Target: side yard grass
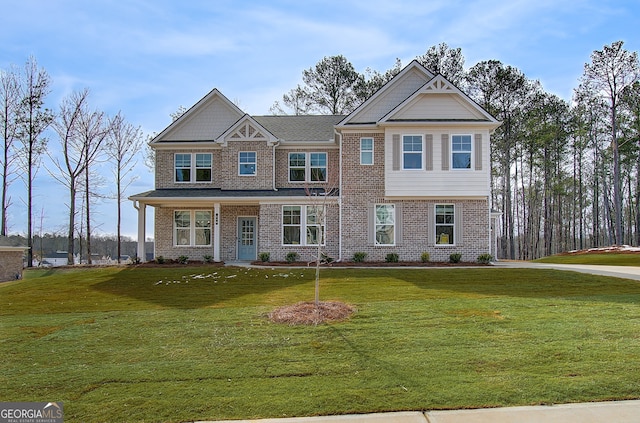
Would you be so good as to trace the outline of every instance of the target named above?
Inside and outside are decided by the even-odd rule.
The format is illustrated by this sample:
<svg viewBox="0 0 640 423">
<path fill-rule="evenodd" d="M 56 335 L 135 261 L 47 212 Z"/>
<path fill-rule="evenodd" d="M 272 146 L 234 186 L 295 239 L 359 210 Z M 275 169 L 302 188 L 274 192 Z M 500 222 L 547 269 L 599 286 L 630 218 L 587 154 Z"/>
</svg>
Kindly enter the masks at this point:
<svg viewBox="0 0 640 423">
<path fill-rule="evenodd" d="M 640 398 L 640 284 L 634 281 L 550 270 L 481 268 L 449 269 L 322 269 L 321 299 L 338 300 L 357 306 L 358 312 L 347 322 L 316 326 L 289 326 L 272 323 L 265 316 L 277 306 L 313 299 L 313 269 L 177 268 L 123 268 L 39 270 L 26 272 L 25 280 L 0 284 L 0 401 L 63 401 L 66 421 L 178 422 L 200 420 L 282 417 L 390 411 L 487 407 Z"/>
</svg>

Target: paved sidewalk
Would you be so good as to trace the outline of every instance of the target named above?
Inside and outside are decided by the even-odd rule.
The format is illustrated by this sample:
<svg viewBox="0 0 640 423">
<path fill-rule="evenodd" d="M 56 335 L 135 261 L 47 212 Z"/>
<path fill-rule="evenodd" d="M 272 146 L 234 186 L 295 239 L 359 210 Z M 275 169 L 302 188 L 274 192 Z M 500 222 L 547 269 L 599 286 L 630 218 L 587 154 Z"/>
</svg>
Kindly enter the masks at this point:
<svg viewBox="0 0 640 423">
<path fill-rule="evenodd" d="M 640 280 L 640 266 L 636 267 L 632 266 L 591 265 L 565 264 L 536 263 L 521 261 L 498 261 L 493 263 L 494 267 L 521 268 L 552 269 L 570 271 L 606 276 Z"/>
<path fill-rule="evenodd" d="M 379 413 L 374 414 L 289 418 L 257 420 L 247 420 L 243 422 L 278 423 L 541 423 L 640 423 L 640 399 L 631 401 L 621 401 L 568 404 L 549 406 L 537 406 L 511 407 L 487 409 L 416 412 Z M 244 421 L 232 420 L 225 420 L 216 423 L 239 423 Z"/>
</svg>

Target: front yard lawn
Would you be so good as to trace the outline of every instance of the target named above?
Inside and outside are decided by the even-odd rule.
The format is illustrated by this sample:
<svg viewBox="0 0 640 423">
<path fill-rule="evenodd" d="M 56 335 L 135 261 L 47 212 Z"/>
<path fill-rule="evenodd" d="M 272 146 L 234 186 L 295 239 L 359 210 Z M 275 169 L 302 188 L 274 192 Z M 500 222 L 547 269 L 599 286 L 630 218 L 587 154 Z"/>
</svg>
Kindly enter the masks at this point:
<svg viewBox="0 0 640 423">
<path fill-rule="evenodd" d="M 313 270 L 224 268 L 214 267 L 33 270 L 26 272 L 25 280 L 0 284 L 0 401 L 64 401 L 65 421 L 177 422 L 199 420 L 254 418 L 559 403 L 640 398 L 640 284 L 634 281 L 549 270 L 478 268 L 446 269 L 322 269 L 320 294 L 322 300 L 338 300 L 354 305 L 358 311 L 346 322 L 315 326 L 289 326 L 272 323 L 265 316 L 276 307 L 313 299 Z"/>
</svg>

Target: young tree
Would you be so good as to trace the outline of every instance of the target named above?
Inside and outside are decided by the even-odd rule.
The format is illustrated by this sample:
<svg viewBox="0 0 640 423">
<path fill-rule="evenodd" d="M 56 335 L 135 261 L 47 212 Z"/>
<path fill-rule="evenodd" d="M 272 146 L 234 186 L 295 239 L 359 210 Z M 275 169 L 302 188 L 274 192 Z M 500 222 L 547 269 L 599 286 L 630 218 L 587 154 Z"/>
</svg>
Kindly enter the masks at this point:
<svg viewBox="0 0 640 423">
<path fill-rule="evenodd" d="M 20 91 L 18 71 L 12 67 L 7 70 L 0 70 L 0 123 L 2 135 L 2 181 L 0 205 L 0 235 L 7 236 L 7 212 L 10 202 L 7 191 L 14 179 L 11 175 L 16 156 L 14 148 L 14 142 L 17 136 L 17 116 L 20 99 Z"/>
<path fill-rule="evenodd" d="M 618 115 L 621 96 L 624 89 L 638 80 L 640 69 L 637 53 L 624 50 L 622 41 L 618 41 L 609 45 L 605 45 L 603 49 L 594 51 L 591 56 L 591 62 L 586 64 L 584 69 L 583 80 L 591 84 L 597 91 L 600 97 L 607 101 L 609 110 L 611 151 L 613 156 L 613 185 L 614 227 L 614 243 L 619 244 L 623 243 L 622 218 L 622 205 L 621 182 L 618 136 Z"/>
<path fill-rule="evenodd" d="M 444 42 L 436 46 L 431 46 L 424 55 L 419 56 L 415 59 L 433 73 L 442 75 L 458 87 L 464 82 L 465 78 L 464 64 L 465 60 L 462 54 L 461 48 L 451 48 Z"/>
<path fill-rule="evenodd" d="M 83 158 L 84 162 L 84 179 L 85 199 L 87 263 L 92 265 L 91 232 L 91 201 L 95 194 L 92 190 L 91 178 L 93 175 L 91 171 L 92 167 L 98 160 L 103 151 L 103 143 L 109 133 L 108 120 L 104 113 L 99 111 L 88 111 L 80 115 L 79 124 L 79 139 L 81 148 L 84 152 Z"/>
<path fill-rule="evenodd" d="M 107 142 L 107 153 L 113 162 L 113 171 L 116 181 L 117 219 L 117 260 L 119 264 L 121 260 L 121 208 L 123 200 L 123 195 L 130 184 L 136 180 L 136 175 L 129 177 L 137 162 L 137 155 L 142 148 L 144 139 L 140 127 L 135 127 L 126 121 L 123 115 L 120 112 L 109 121 L 109 132 Z"/>
<path fill-rule="evenodd" d="M 44 107 L 44 101 L 50 90 L 51 80 L 46 71 L 38 66 L 35 58 L 31 57 L 27 60 L 20 84 L 20 101 L 17 113 L 17 136 L 22 145 L 19 155 L 21 166 L 24 171 L 23 176 L 27 190 L 27 244 L 29 248 L 27 254 L 27 267 L 33 267 L 33 247 L 32 234 L 33 184 L 40 165 L 40 157 L 46 149 L 47 140 L 41 136 L 54 119 L 53 113 Z"/>
<path fill-rule="evenodd" d="M 57 118 L 53 125 L 56 132 L 62 148 L 62 164 L 58 157 L 50 157 L 59 173 L 49 172 L 53 178 L 62 183 L 69 189 L 69 212 L 67 244 L 68 265 L 74 265 L 74 246 L 76 207 L 76 199 L 82 174 L 85 164 L 84 156 L 86 153 L 80 141 L 80 123 L 81 115 L 86 112 L 89 93 L 88 89 L 78 92 L 74 92 L 62 100 Z"/>
</svg>

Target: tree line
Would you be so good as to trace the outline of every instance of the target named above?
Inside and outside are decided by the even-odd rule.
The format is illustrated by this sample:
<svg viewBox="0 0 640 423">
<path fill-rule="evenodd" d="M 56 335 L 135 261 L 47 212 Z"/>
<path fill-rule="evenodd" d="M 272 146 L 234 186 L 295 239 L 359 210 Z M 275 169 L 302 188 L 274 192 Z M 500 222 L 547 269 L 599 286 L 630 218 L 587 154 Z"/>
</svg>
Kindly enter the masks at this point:
<svg viewBox="0 0 640 423">
<path fill-rule="evenodd" d="M 503 123 L 492 136 L 491 157 L 492 168 L 491 179 L 493 208 L 501 213 L 499 233 L 499 258 L 532 259 L 565 251 L 620 244 L 640 245 L 640 69 L 637 53 L 626 50 L 621 40 L 593 52 L 584 69 L 570 102 L 546 91 L 540 82 L 529 78 L 519 69 L 496 60 L 484 60 L 465 70 L 461 48 L 451 48 L 445 43 L 430 47 L 424 55 L 415 58 L 428 69 L 443 75 Z M 402 66 L 399 60 L 385 73 L 368 69 L 361 75 L 343 55 L 324 58 L 313 67 L 303 71 L 302 84 L 285 94 L 270 108 L 273 113 L 300 114 L 316 113 L 348 114 L 400 71 Z"/>
<path fill-rule="evenodd" d="M 14 65 L 0 71 L 0 131 L 2 135 L 2 153 L 1 157 L 2 179 L 0 205 L 0 235 L 7 236 L 8 227 L 7 216 L 12 200 L 8 194 L 10 185 L 20 177 L 26 188 L 27 224 L 26 243 L 29 248 L 27 254 L 27 266 L 32 267 L 35 250 L 33 190 L 36 176 L 42 166 L 44 157 L 48 155 L 50 166 L 45 166 L 50 176 L 68 189 L 68 229 L 66 250 L 69 264 L 73 264 L 76 251 L 80 244 L 78 240 L 85 240 L 84 249 L 89 265 L 93 254 L 91 206 L 97 199 L 106 196 L 97 189 L 101 177 L 95 169 L 98 163 L 108 162 L 113 173 L 115 192 L 110 194 L 117 202 L 117 243 L 115 255 L 118 259 L 122 256 L 121 211 L 124 190 L 136 179 L 132 172 L 143 144 L 142 130 L 127 121 L 120 111 L 113 117 L 90 106 L 90 92 L 88 88 L 74 92 L 63 98 L 56 109 L 45 108 L 45 101 L 51 90 L 52 80 L 44 68 L 39 67 L 35 58 L 30 57 L 22 69 Z M 49 142 L 56 142 L 59 148 L 50 148 Z"/>
</svg>

